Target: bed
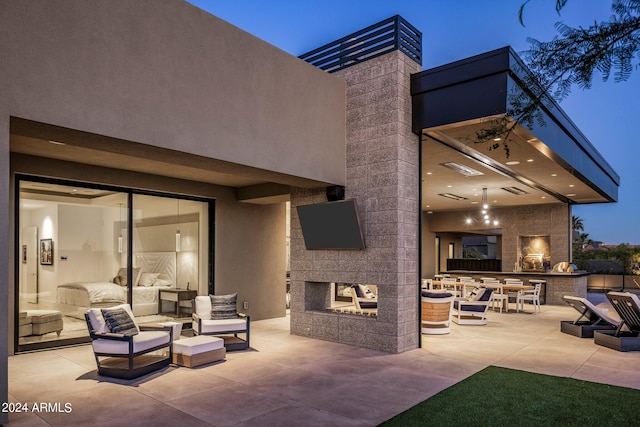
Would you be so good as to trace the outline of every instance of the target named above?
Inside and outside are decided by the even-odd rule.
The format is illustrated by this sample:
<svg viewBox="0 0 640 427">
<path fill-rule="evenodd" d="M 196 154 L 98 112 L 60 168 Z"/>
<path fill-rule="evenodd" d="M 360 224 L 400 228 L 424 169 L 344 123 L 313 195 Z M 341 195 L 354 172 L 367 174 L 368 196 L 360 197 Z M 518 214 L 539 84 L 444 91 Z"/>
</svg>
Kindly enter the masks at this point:
<svg viewBox="0 0 640 427">
<path fill-rule="evenodd" d="M 132 308 L 135 316 L 152 315 L 158 313 L 159 289 L 175 287 L 176 267 L 176 252 L 151 252 L 136 254 L 134 259 Z M 104 308 L 127 302 L 128 287 L 126 281 L 127 272 L 126 268 L 121 268 L 112 281 L 94 282 L 75 282 L 62 284 L 57 287 L 56 296 L 56 307 L 65 315 L 84 320 L 84 313 L 90 308 Z"/>
</svg>

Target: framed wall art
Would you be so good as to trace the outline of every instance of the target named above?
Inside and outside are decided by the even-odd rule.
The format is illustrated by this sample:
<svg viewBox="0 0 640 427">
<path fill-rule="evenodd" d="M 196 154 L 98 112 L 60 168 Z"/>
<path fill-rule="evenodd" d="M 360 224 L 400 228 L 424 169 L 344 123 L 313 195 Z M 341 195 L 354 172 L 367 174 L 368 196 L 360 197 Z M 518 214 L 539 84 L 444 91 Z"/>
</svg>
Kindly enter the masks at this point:
<svg viewBox="0 0 640 427">
<path fill-rule="evenodd" d="M 53 265 L 54 250 L 53 245 L 53 239 L 40 239 L 40 265 Z"/>
</svg>

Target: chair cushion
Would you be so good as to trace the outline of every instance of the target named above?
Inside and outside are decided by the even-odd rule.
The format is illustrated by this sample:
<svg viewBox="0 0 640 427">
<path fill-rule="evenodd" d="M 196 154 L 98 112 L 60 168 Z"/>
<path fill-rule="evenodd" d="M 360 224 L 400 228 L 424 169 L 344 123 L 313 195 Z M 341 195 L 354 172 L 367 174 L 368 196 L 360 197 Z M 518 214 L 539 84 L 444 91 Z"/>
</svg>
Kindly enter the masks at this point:
<svg viewBox="0 0 640 427">
<path fill-rule="evenodd" d="M 207 336 L 200 335 L 174 341 L 173 348 L 174 353 L 190 356 L 223 348 L 224 346 L 224 339 Z"/>
<path fill-rule="evenodd" d="M 493 293 L 493 289 L 489 288 L 484 288 L 484 290 L 483 294 L 479 297 L 478 301 L 489 301 Z"/>
<path fill-rule="evenodd" d="M 101 311 L 106 324 L 111 332 L 116 333 L 120 333 L 128 335 L 134 335 L 138 333 L 138 329 L 132 318 L 124 308 L 113 308 L 111 309 L 102 309 Z"/>
<path fill-rule="evenodd" d="M 223 332 L 242 331 L 246 330 L 247 326 L 246 319 L 242 318 L 236 318 L 234 319 L 220 319 L 202 320 L 202 328 L 201 333 L 206 334 L 216 333 Z M 195 327 L 197 331 L 197 324 L 194 324 L 194 329 Z"/>
<path fill-rule="evenodd" d="M 366 299 L 364 300 L 360 300 L 359 303 L 361 309 L 377 309 L 377 301 L 367 301 Z"/>
<path fill-rule="evenodd" d="M 479 301 L 482 296 L 484 295 L 486 288 L 478 286 L 476 286 L 471 292 L 469 296 L 467 298 L 468 301 Z"/>
<path fill-rule="evenodd" d="M 359 298 L 365 298 L 365 293 L 361 287 L 357 284 L 353 285 L 352 286 L 352 292 L 355 292 L 356 297 Z"/>
<path fill-rule="evenodd" d="M 147 350 L 160 345 L 170 343 L 170 334 L 166 331 L 142 331 L 133 337 L 133 350 L 135 353 Z M 128 354 L 129 352 L 128 342 L 98 338 L 92 341 L 92 346 L 95 353 L 122 354 Z"/>
<path fill-rule="evenodd" d="M 237 309 L 237 292 L 232 294 L 222 295 L 209 295 L 211 302 L 211 314 L 210 319 L 214 319 L 218 320 L 223 319 L 233 319 L 238 318 Z"/>
<path fill-rule="evenodd" d="M 422 297 L 433 298 L 448 298 L 452 296 L 452 294 L 447 292 L 436 292 L 422 291 L 421 294 Z"/>
<path fill-rule="evenodd" d="M 88 317 L 94 332 L 111 332 L 102 315 L 101 309 L 97 308 L 92 308 L 87 311 Z M 135 323 L 135 318 L 129 304 L 121 304 L 110 307 L 111 309 L 118 308 L 124 308 Z"/>
<path fill-rule="evenodd" d="M 211 317 L 211 300 L 209 296 L 196 296 L 194 303 L 194 311 L 198 316 L 204 320 L 209 320 Z"/>
<path fill-rule="evenodd" d="M 465 312 L 476 312 L 480 313 L 485 312 L 488 306 L 484 305 L 476 305 L 466 304 L 465 306 L 465 301 L 454 301 L 454 308 L 457 310 Z"/>
</svg>

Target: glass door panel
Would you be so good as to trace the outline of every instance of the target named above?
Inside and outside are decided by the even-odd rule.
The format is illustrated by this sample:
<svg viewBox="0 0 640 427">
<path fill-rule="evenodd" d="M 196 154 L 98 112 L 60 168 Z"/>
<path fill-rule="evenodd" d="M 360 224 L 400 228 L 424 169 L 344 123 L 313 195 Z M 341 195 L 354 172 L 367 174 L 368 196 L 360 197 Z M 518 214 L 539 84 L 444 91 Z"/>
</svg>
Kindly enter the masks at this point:
<svg viewBox="0 0 640 427">
<path fill-rule="evenodd" d="M 135 315 L 156 315 L 161 316 L 156 320 L 188 319 L 191 312 L 191 302 L 201 288 L 206 295 L 207 284 L 207 259 L 200 259 L 208 254 L 206 233 L 207 229 L 208 205 L 206 202 L 148 195 L 135 194 L 133 200 L 133 257 L 134 273 L 139 274 L 138 279 L 133 282 L 133 309 Z"/>
<path fill-rule="evenodd" d="M 126 245 L 127 213 L 127 193 L 57 184 L 26 181 L 20 181 L 19 187 L 18 254 L 19 258 L 18 313 L 18 344 L 20 350 L 34 349 L 87 340 L 89 335 L 83 315 L 89 307 L 107 307 L 127 302 L 127 288 L 116 280 L 121 269 L 126 273 L 127 258 Z"/>
</svg>

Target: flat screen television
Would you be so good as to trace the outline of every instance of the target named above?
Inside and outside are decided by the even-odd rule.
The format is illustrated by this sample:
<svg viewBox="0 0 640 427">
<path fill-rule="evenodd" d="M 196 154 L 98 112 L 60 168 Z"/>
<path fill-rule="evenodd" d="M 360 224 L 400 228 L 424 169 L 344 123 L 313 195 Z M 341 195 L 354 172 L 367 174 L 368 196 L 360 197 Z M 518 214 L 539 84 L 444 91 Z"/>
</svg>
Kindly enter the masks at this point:
<svg viewBox="0 0 640 427">
<path fill-rule="evenodd" d="M 299 206 L 297 208 L 305 244 L 307 250 L 338 249 L 345 249 L 360 250 L 364 249 L 365 245 L 361 229 L 355 200 L 351 199 L 341 201 Z"/>
</svg>

